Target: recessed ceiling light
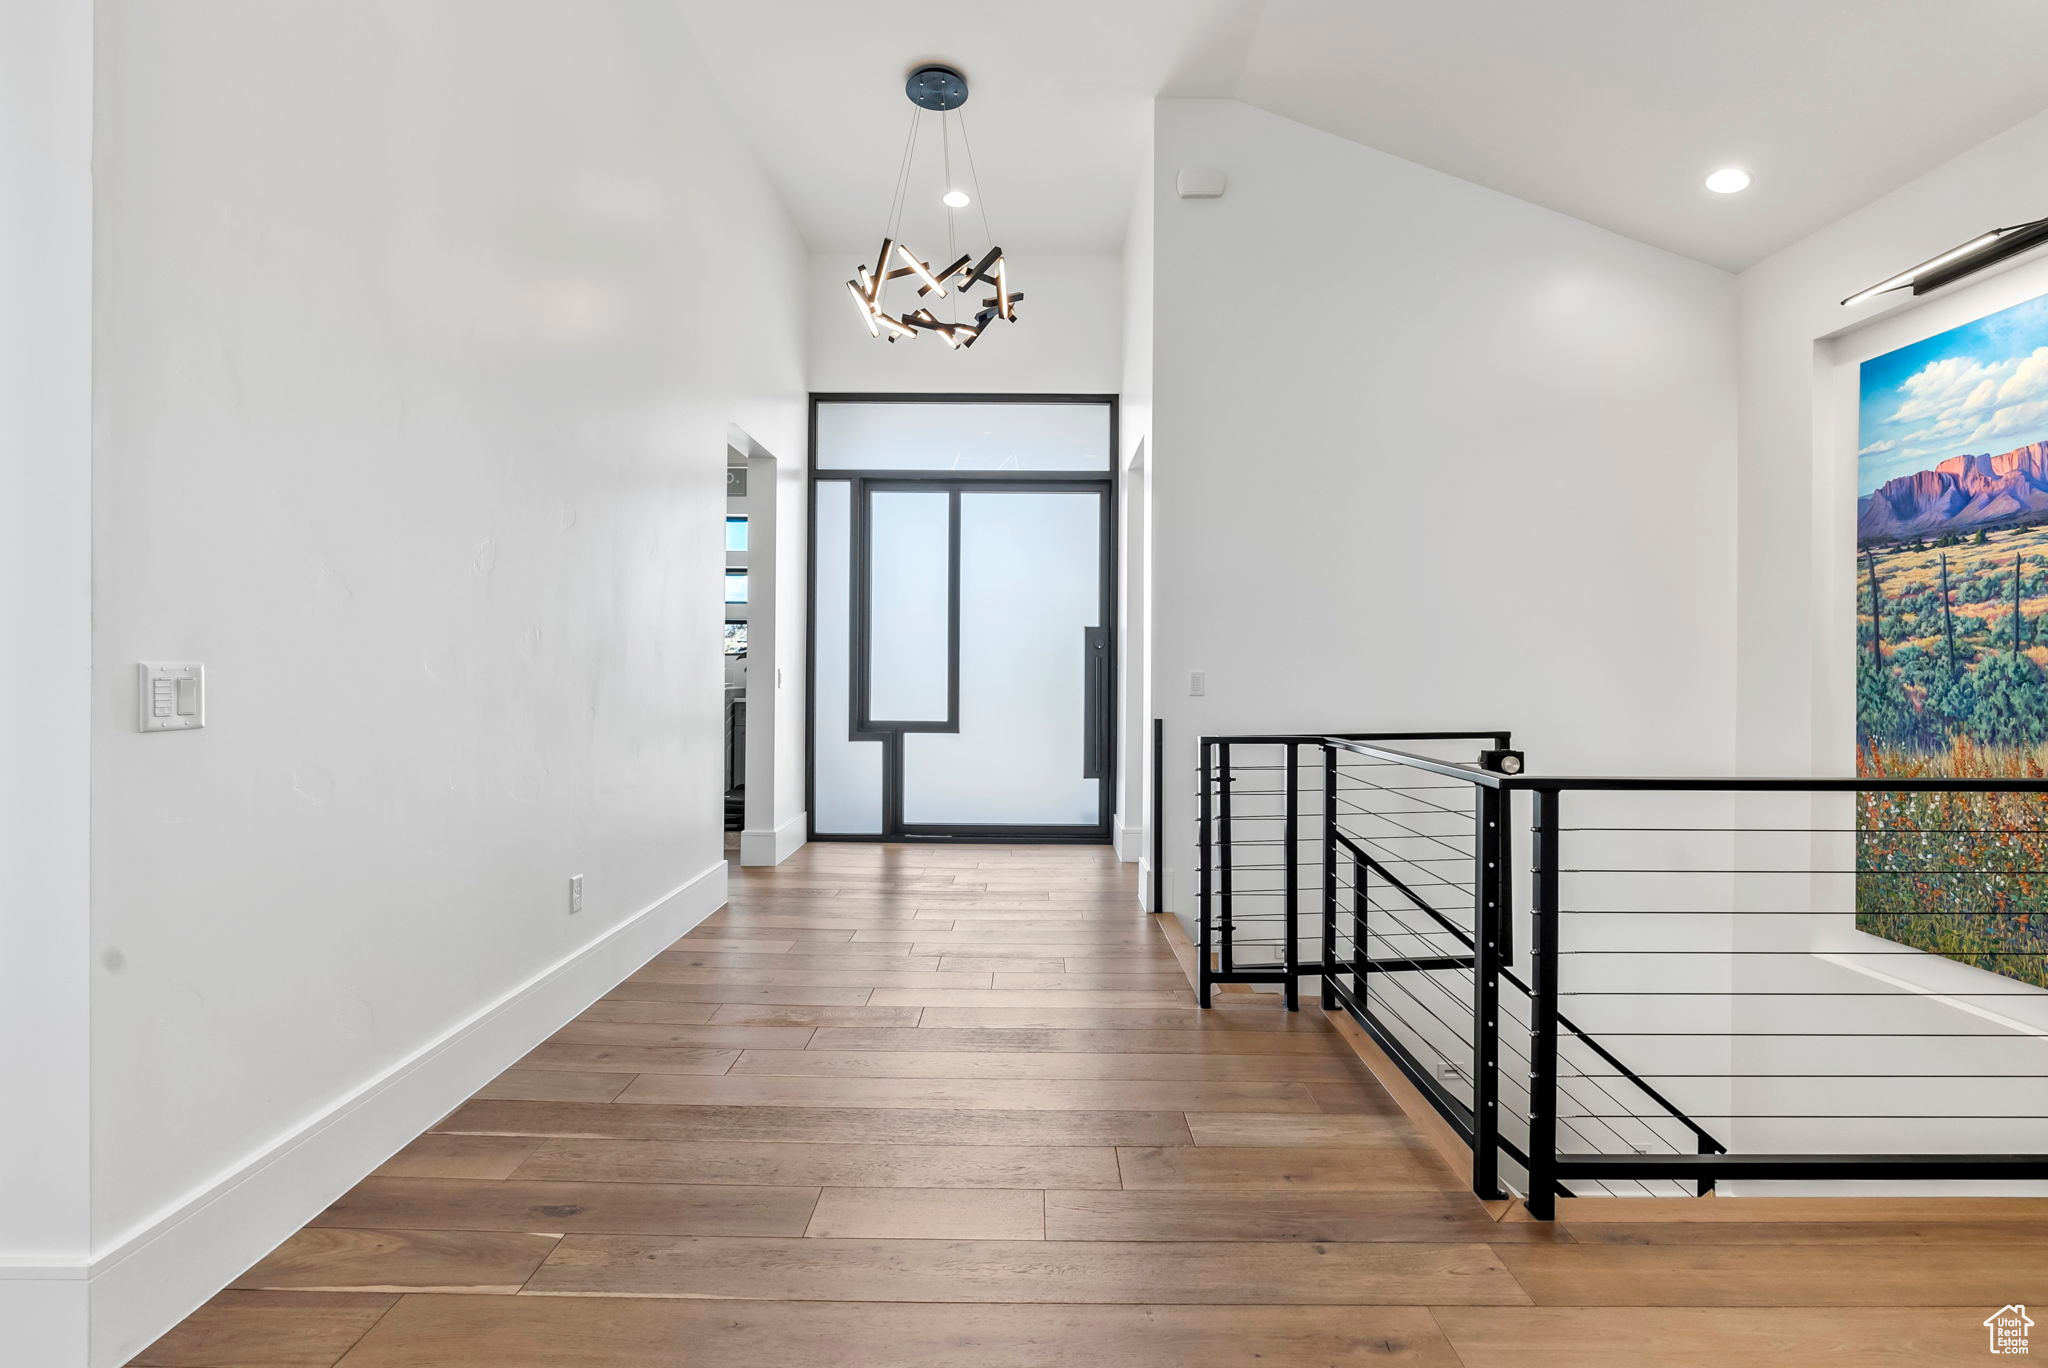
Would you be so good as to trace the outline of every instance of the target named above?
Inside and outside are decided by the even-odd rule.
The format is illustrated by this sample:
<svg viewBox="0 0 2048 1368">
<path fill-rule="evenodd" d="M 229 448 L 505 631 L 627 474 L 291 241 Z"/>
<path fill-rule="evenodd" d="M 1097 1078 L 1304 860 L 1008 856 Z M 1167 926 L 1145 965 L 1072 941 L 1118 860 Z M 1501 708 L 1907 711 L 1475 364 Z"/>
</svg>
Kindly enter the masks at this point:
<svg viewBox="0 0 2048 1368">
<path fill-rule="evenodd" d="M 1704 180 L 1705 187 L 1713 192 L 1721 194 L 1733 194 L 1748 188 L 1751 183 L 1751 177 L 1747 172 L 1737 168 L 1723 168 L 1712 173 Z"/>
<path fill-rule="evenodd" d="M 955 189 L 949 191 L 942 196 L 942 202 L 949 207 L 957 209 L 967 207 L 971 202 L 969 195 L 963 191 Z"/>
</svg>

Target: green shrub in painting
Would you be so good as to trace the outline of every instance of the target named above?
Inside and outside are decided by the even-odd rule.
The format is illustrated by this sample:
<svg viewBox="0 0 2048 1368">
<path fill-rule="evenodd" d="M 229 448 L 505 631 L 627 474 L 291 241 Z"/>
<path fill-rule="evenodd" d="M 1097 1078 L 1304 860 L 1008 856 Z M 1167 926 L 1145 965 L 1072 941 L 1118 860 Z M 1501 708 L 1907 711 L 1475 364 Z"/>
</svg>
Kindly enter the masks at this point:
<svg viewBox="0 0 2048 1368">
<path fill-rule="evenodd" d="M 1997 651 L 1982 661 L 1970 675 L 1975 701 L 1967 716 L 1967 733 L 1972 740 L 1986 747 L 2028 749 L 2048 741 L 2048 709 L 2044 709 L 2043 678 L 2040 669 L 2024 654 Z"/>
</svg>

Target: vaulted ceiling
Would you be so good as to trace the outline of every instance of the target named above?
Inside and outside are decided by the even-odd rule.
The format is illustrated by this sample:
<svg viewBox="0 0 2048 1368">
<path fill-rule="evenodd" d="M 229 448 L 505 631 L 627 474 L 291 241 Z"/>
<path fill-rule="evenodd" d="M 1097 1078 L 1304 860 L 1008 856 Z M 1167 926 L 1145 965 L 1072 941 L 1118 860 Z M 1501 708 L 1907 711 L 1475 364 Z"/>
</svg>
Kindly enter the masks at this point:
<svg viewBox="0 0 2048 1368">
<path fill-rule="evenodd" d="M 944 60 L 965 70 L 974 88 L 966 113 L 993 227 L 1011 251 L 1118 251 L 1156 96 L 1234 98 L 1724 268 L 1742 269 L 2048 105 L 2048 3 L 2032 0 L 1494 0 L 1008 0 L 678 0 L 768 171 L 812 248 L 868 247 L 887 210 L 910 111 L 901 93 L 903 74 L 919 61 Z M 1733 164 L 1756 180 L 1742 195 L 1716 196 L 1701 186 L 1707 172 Z"/>
</svg>

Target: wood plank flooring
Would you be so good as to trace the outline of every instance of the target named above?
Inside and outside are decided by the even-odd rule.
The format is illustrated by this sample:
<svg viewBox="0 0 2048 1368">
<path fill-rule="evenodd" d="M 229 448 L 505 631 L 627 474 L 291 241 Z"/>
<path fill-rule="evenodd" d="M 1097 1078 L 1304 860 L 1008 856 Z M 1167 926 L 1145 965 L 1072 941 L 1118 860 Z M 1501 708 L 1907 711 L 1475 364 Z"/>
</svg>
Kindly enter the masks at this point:
<svg viewBox="0 0 2048 1368">
<path fill-rule="evenodd" d="M 1976 1363 L 1986 1350 L 1980 1319 L 2006 1302 L 2048 1303 L 2048 1203 L 1877 1201 L 1850 1215 L 1839 1202 L 1571 1202 L 1554 1225 L 1479 1202 L 1322 1014 L 1244 993 L 1196 1010 L 1174 947 L 1136 906 L 1133 873 L 1099 847 L 808 846 L 776 871 L 732 870 L 731 902 L 408 1146 L 135 1361 L 150 1368 L 969 1368 L 1354 1368 L 1497 1368 Z"/>
</svg>

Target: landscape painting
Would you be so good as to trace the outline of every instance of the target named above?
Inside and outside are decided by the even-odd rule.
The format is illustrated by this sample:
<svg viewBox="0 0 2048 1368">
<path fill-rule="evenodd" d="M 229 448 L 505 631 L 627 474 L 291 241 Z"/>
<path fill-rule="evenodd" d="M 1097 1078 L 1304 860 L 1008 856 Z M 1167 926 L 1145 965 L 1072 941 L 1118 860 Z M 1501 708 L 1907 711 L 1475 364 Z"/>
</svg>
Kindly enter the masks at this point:
<svg viewBox="0 0 2048 1368">
<path fill-rule="evenodd" d="M 2044 296 L 1872 359 L 1861 366 L 1858 468 L 1856 734 L 1860 775 L 2048 777 L 2048 298 Z M 1858 800 L 1857 926 L 1864 931 L 2040 986 L 2048 986 L 2048 800 L 2010 794 L 1864 794 Z"/>
</svg>

